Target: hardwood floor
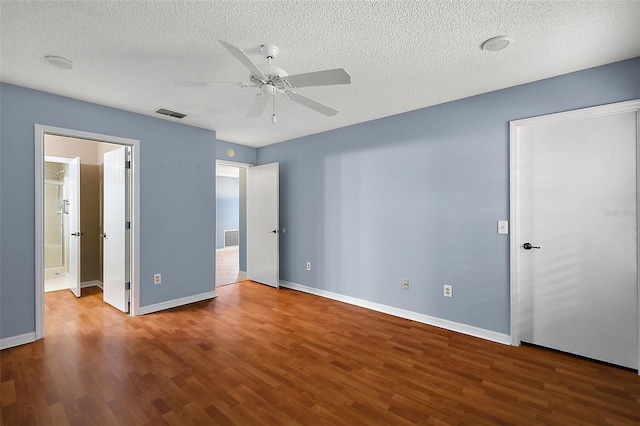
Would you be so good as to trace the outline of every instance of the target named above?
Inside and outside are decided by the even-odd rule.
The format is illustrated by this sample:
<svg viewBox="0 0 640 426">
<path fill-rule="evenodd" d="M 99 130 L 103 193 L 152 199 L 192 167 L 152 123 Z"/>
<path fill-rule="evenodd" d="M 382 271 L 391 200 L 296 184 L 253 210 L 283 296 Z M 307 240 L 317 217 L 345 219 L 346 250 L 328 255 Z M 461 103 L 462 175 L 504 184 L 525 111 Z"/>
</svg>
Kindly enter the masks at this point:
<svg viewBox="0 0 640 426">
<path fill-rule="evenodd" d="M 82 299 L 75 299 L 69 290 L 46 294 L 46 339 L 1 352 L 0 386 L 2 425 L 232 425 L 310 425 L 507 424 L 518 425 L 541 424 L 608 424 L 625 425 L 640 424 L 640 378 L 637 373 L 533 347 L 513 348 L 291 290 L 279 290 L 247 281 L 217 289 L 218 299 L 139 317 L 129 317 L 102 303 L 99 288 L 84 289 Z"/>
</svg>

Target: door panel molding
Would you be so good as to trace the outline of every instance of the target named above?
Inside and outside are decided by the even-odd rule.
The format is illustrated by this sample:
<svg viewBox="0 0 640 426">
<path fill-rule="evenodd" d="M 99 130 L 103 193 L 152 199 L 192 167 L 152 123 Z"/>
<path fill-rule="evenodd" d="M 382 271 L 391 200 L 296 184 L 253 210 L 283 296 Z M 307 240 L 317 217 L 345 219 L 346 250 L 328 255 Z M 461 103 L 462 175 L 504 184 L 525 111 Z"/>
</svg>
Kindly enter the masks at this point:
<svg viewBox="0 0 640 426">
<path fill-rule="evenodd" d="M 524 131 L 529 128 L 556 124 L 632 112 L 636 113 L 636 152 L 637 156 L 636 167 L 636 229 L 640 231 L 640 218 L 637 214 L 640 203 L 640 174 L 637 169 L 640 164 L 640 100 L 627 101 L 531 118 L 510 121 L 510 226 L 511 230 L 510 241 L 510 294 L 511 316 L 511 344 L 518 347 L 521 342 L 521 316 L 523 312 L 520 305 L 522 287 L 521 282 L 522 278 L 518 274 L 518 267 L 521 263 L 522 249 L 518 231 L 521 225 L 519 214 L 521 206 L 518 189 L 521 184 L 518 174 L 521 168 L 519 161 L 524 149 L 522 144 Z M 638 340 L 639 344 L 638 353 L 638 364 L 640 367 L 640 313 L 638 319 Z M 636 243 L 640 254 L 640 237 L 636 237 Z M 638 305 L 640 309 L 640 291 L 638 291 Z M 636 284 L 640 290 L 640 277 Z"/>
<path fill-rule="evenodd" d="M 279 163 L 270 163 L 247 169 L 247 278 L 279 289 Z"/>
<path fill-rule="evenodd" d="M 138 315 L 140 310 L 139 295 L 140 271 L 140 153 L 140 144 L 139 140 L 51 126 L 39 124 L 34 124 L 34 153 L 35 175 L 35 298 L 35 336 L 36 340 L 44 337 L 44 258 L 43 237 L 44 223 L 43 219 L 44 189 L 44 143 L 45 135 L 55 135 L 128 146 L 131 146 L 131 174 L 133 182 L 131 187 L 132 215 L 131 233 L 132 237 L 131 250 L 131 316 Z"/>
<path fill-rule="evenodd" d="M 126 259 L 127 251 L 126 245 L 127 195 L 127 175 L 126 166 L 127 156 L 126 147 L 122 146 L 103 154 L 103 235 L 103 300 L 123 312 L 128 312 L 128 303 L 126 287 L 127 277 Z"/>
</svg>

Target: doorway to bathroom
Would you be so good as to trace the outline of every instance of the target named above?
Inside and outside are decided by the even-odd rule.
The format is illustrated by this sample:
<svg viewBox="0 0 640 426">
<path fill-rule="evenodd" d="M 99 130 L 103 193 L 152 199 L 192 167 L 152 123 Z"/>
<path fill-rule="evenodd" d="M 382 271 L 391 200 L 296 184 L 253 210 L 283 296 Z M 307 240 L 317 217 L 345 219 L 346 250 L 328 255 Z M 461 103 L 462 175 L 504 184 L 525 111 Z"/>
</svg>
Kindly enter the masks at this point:
<svg viewBox="0 0 640 426">
<path fill-rule="evenodd" d="M 35 151 L 36 159 L 36 340 L 44 336 L 44 301 L 46 292 L 59 291 L 71 291 L 78 297 L 82 297 L 82 288 L 93 287 L 102 293 L 104 302 L 121 311 L 136 315 L 139 309 L 138 289 L 139 285 L 139 192 L 138 141 L 134 140 L 46 126 L 36 125 Z"/>
<path fill-rule="evenodd" d="M 127 155 L 126 148 L 119 145 L 56 135 L 45 135 L 44 152 L 45 156 L 44 171 L 44 288 L 45 292 L 70 289 L 79 298 L 83 288 L 96 286 L 103 290 L 105 271 L 107 276 L 111 273 L 111 269 L 104 270 L 104 249 L 108 242 L 105 230 L 105 218 L 109 218 L 114 208 L 113 202 L 109 202 L 109 187 L 114 185 L 109 180 L 109 159 L 114 155 L 110 152 L 121 150 L 123 165 Z M 127 262 L 125 244 L 119 244 L 114 250 L 123 252 L 114 254 Z M 115 202 L 124 207 L 127 189 L 123 188 L 120 192 L 123 199 Z M 105 194 L 108 199 L 105 206 Z M 115 237 L 108 235 L 110 240 Z M 126 185 L 123 178 L 122 184 Z"/>
</svg>

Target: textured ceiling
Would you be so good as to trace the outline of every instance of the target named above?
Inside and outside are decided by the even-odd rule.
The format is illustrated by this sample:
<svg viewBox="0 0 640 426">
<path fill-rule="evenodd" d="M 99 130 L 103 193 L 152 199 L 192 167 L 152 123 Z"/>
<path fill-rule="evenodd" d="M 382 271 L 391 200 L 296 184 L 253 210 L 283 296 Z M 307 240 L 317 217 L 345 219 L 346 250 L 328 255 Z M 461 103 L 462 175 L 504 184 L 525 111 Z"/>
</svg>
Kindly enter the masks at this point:
<svg viewBox="0 0 640 426">
<path fill-rule="evenodd" d="M 0 77 L 1 81 L 174 121 L 179 120 L 154 114 L 158 108 L 167 108 L 189 115 L 179 122 L 217 131 L 218 139 L 256 147 L 358 123 L 629 58 L 640 56 L 640 1 L 601 1 L 592 1 L 142 1 L 24 1 L 0 3 Z M 218 38 L 243 48 L 256 63 L 263 63 L 258 46 L 269 42 L 281 47 L 275 63 L 292 74 L 342 67 L 352 75 L 352 85 L 298 89 L 302 93 L 341 111 L 329 118 L 281 97 L 277 98 L 277 125 L 270 122 L 271 105 L 260 118 L 244 117 L 258 89 L 223 86 L 192 88 L 175 86 L 174 81 L 249 81 L 246 69 L 217 42 Z M 484 52 L 480 46 L 485 39 L 507 34 L 513 42 L 502 52 Z M 44 55 L 60 55 L 74 62 L 73 70 L 61 70 L 45 63 Z"/>
</svg>

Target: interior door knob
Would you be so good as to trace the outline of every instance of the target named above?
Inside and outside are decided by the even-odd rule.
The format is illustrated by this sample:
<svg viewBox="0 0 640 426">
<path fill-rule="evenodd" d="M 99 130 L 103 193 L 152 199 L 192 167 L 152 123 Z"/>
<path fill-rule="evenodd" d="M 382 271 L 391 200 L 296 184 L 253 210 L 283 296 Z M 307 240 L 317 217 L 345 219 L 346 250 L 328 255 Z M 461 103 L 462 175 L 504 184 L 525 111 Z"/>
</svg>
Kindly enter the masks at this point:
<svg viewBox="0 0 640 426">
<path fill-rule="evenodd" d="M 100 233 L 99 236 L 104 239 L 106 239 L 107 236 L 106 233 Z"/>
<path fill-rule="evenodd" d="M 524 243 L 523 248 L 526 250 L 536 249 L 540 249 L 540 247 L 536 246 L 532 246 L 532 244 L 528 242 L 526 243 Z"/>
<path fill-rule="evenodd" d="M 70 234 L 72 236 L 79 236 L 82 234 L 79 232 L 75 232 Z"/>
<path fill-rule="evenodd" d="M 276 234 L 279 232 L 275 229 L 269 232 L 272 233 Z"/>
</svg>

